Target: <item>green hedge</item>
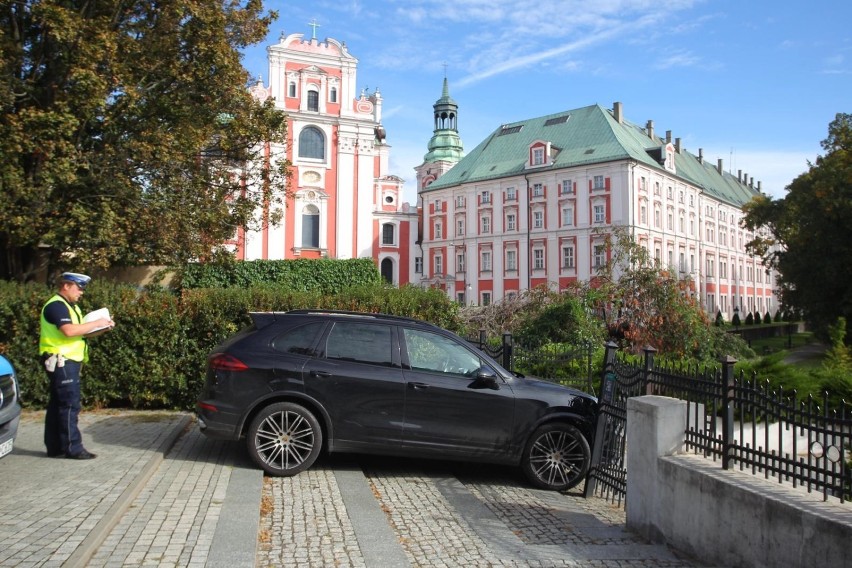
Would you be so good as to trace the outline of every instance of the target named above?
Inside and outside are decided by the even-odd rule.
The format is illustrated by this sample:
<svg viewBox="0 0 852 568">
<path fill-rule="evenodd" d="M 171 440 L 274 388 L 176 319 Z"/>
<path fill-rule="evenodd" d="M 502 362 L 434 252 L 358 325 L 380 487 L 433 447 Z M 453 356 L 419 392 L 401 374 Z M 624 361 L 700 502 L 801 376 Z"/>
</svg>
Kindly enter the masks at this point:
<svg viewBox="0 0 852 568">
<path fill-rule="evenodd" d="M 345 259 L 329 259 L 261 260 L 223 263 L 198 263 L 188 264 L 178 271 L 178 286 L 183 289 L 206 288 L 248 287 L 265 283 L 278 285 L 301 291 L 332 293 L 351 286 L 368 285 L 378 285 L 382 280 L 373 260 L 369 258 Z"/>
<path fill-rule="evenodd" d="M 140 290 L 131 286 L 95 281 L 87 289 L 80 305 L 84 312 L 103 307 L 109 308 L 117 324 L 113 331 L 90 340 L 90 360 L 82 375 L 83 402 L 86 406 L 191 409 L 203 382 L 207 354 L 220 342 L 250 323 L 249 311 L 286 311 L 292 309 L 336 309 L 386 313 L 423 319 L 454 331 L 459 329 L 458 307 L 439 290 L 375 285 L 352 287 L 335 294 L 294 290 L 286 286 L 269 284 L 245 288 L 219 288 L 183 290 L 179 294 L 160 288 Z M 10 359 L 18 374 L 24 406 L 40 408 L 46 404 L 48 396 L 47 379 L 38 358 L 39 315 L 41 308 L 54 291 L 43 285 L 0 282 L 0 314 L 3 324 L 0 330 L 0 352 Z"/>
</svg>

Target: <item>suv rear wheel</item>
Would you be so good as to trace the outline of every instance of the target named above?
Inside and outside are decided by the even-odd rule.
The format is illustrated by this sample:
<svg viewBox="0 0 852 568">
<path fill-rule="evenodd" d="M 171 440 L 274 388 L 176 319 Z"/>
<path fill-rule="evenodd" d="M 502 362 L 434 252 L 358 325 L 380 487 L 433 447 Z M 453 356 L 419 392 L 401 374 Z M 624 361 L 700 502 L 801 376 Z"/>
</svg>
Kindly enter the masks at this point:
<svg viewBox="0 0 852 568">
<path fill-rule="evenodd" d="M 248 449 L 252 458 L 264 471 L 274 476 L 292 476 L 309 468 L 318 457 L 322 444 L 322 433 L 319 423 L 313 414 L 302 406 L 294 403 L 283 402 L 273 404 L 263 408 L 250 424 L 247 439 Z"/>
<path fill-rule="evenodd" d="M 585 437 L 576 427 L 565 423 L 551 423 L 539 427 L 529 439 L 522 458 L 522 469 L 529 480 L 536 486 L 544 489 L 561 491 L 572 488 L 585 478 L 589 468 L 591 457 L 590 447 Z"/>
</svg>

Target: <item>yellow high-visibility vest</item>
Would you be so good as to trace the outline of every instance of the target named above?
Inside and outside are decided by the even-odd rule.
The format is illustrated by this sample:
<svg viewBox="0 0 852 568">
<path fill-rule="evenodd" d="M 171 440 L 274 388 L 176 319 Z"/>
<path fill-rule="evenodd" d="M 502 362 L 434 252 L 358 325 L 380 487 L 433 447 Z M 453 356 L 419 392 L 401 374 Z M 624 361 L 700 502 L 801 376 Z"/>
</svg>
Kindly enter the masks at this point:
<svg viewBox="0 0 852 568">
<path fill-rule="evenodd" d="M 39 347 L 40 353 L 60 354 L 68 359 L 79 362 L 84 362 L 88 360 L 87 343 L 83 336 L 68 337 L 55 325 L 45 320 L 44 311 L 47 305 L 55 301 L 61 301 L 68 307 L 72 323 L 81 324 L 83 316 L 78 306 L 69 304 L 61 295 L 57 294 L 50 299 L 42 308 L 40 319 L 40 334 Z"/>
</svg>

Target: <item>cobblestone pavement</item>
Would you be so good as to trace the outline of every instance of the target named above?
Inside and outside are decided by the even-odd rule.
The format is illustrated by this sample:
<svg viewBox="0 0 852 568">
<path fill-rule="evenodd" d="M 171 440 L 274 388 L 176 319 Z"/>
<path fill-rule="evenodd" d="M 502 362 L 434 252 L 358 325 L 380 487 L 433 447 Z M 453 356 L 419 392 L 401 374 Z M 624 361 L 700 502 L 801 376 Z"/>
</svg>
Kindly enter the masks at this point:
<svg viewBox="0 0 852 568">
<path fill-rule="evenodd" d="M 12 454 L 0 460 L 0 477 L 4 482 L 0 503 L 0 566 L 65 567 L 153 566 L 231 568 L 262 566 L 325 567 L 567 567 L 695 567 L 699 564 L 679 557 L 666 547 L 646 544 L 625 529 L 624 511 L 599 498 L 584 499 L 578 490 L 562 494 L 531 489 L 514 468 L 355 456 L 322 457 L 311 470 L 290 478 L 266 478 L 248 461 L 244 444 L 206 439 L 187 413 L 125 412 L 83 412 L 80 423 L 86 447 L 99 455 L 96 460 L 80 461 L 46 458 L 42 442 L 43 413 L 26 412 Z"/>
<path fill-rule="evenodd" d="M 345 509 L 347 487 L 338 481 L 340 467 L 353 469 L 345 460 L 356 461 L 364 473 L 363 482 L 378 503 L 395 544 L 403 551 L 396 565 L 440 567 L 485 566 L 489 567 L 554 566 L 581 567 L 695 567 L 701 565 L 678 556 L 664 546 L 650 545 L 626 530 L 624 510 L 600 498 L 584 499 L 578 489 L 562 494 L 529 488 L 513 468 L 357 457 L 327 458 L 296 478 L 265 478 L 258 560 L 258 566 L 378 566 L 366 556 L 359 532 L 367 522 L 359 518 L 359 511 Z"/>
</svg>

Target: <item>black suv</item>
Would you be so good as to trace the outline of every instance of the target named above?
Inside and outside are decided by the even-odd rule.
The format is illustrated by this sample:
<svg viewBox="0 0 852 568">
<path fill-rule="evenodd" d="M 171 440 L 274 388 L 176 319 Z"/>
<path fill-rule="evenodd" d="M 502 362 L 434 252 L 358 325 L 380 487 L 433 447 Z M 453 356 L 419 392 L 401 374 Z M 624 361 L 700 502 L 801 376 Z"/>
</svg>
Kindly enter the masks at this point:
<svg viewBox="0 0 852 568">
<path fill-rule="evenodd" d="M 300 310 L 287 312 L 250 313 L 253 324 L 223 343 L 209 356 L 205 387 L 196 405 L 200 429 L 210 437 L 237 440 L 245 437 L 251 457 L 270 475 L 294 475 L 311 467 L 323 447 L 330 452 L 355 452 L 520 465 L 532 484 L 546 489 L 565 490 L 583 480 L 590 463 L 590 443 L 597 406 L 596 398 L 567 387 L 513 374 L 455 334 L 419 320 L 378 314 Z"/>
</svg>

